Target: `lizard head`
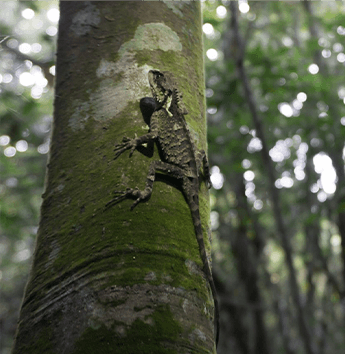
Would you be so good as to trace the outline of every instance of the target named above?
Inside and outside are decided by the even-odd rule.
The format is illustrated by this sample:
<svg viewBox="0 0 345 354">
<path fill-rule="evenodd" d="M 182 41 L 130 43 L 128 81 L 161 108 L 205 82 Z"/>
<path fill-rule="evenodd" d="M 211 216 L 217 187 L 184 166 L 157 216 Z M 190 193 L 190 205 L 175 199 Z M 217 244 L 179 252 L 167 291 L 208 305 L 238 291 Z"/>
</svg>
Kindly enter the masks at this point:
<svg viewBox="0 0 345 354">
<path fill-rule="evenodd" d="M 149 83 L 150 85 L 153 97 L 158 105 L 159 108 L 164 108 L 168 111 L 171 103 L 172 95 L 172 89 L 171 85 L 169 81 L 163 73 L 157 70 L 150 70 L 148 74 Z"/>
<path fill-rule="evenodd" d="M 173 80 L 168 74 L 161 72 L 157 70 L 149 70 L 148 77 L 152 93 L 155 100 L 159 109 L 161 108 L 165 108 L 169 115 L 173 115 L 175 111 L 179 114 L 185 115 L 188 113 L 183 103 L 182 98 L 182 94 L 178 90 Z"/>
</svg>

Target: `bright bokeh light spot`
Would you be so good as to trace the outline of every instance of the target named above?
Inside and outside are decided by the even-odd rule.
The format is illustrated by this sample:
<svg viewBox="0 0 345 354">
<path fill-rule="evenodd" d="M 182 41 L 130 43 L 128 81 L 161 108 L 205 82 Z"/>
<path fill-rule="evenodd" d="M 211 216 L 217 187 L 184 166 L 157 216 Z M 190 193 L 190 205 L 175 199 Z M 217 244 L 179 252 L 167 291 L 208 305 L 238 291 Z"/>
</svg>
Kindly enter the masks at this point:
<svg viewBox="0 0 345 354">
<path fill-rule="evenodd" d="M 54 65 L 50 67 L 49 69 L 50 75 L 51 73 L 54 77 L 55 76 L 56 70 L 56 66 Z"/>
<path fill-rule="evenodd" d="M 340 43 L 334 43 L 333 48 L 334 51 L 337 52 L 341 52 L 344 48 L 342 44 Z"/>
<path fill-rule="evenodd" d="M 341 123 L 344 127 L 345 125 L 345 117 L 342 117 L 340 120 Z M 0 137 L 0 139 L 1 139 L 1 138 Z"/>
<path fill-rule="evenodd" d="M 13 80 L 13 76 L 11 74 L 7 73 L 5 73 L 2 78 L 2 82 L 5 83 L 9 83 Z"/>
<path fill-rule="evenodd" d="M 320 39 L 319 37 L 318 44 L 322 47 L 329 47 L 331 45 L 328 39 L 323 37 L 321 37 Z"/>
<path fill-rule="evenodd" d="M 333 247 L 337 247 L 341 245 L 341 239 L 340 235 L 336 234 L 334 236 L 333 234 L 330 240 L 330 242 Z"/>
<path fill-rule="evenodd" d="M 49 151 L 49 141 L 47 141 L 47 142 L 38 146 L 37 151 L 41 154 L 47 154 Z"/>
<path fill-rule="evenodd" d="M 31 52 L 31 45 L 27 43 L 23 43 L 19 45 L 19 51 L 24 54 L 27 54 Z"/>
<path fill-rule="evenodd" d="M 273 250 L 270 255 L 270 258 L 273 263 L 277 263 L 282 261 L 283 257 L 283 256 L 282 252 L 276 251 Z"/>
<path fill-rule="evenodd" d="M 36 85 L 43 88 L 47 86 L 48 82 L 46 78 L 44 76 L 42 72 L 34 74 L 35 81 Z"/>
<path fill-rule="evenodd" d="M 59 21 L 60 13 L 58 9 L 56 8 L 51 8 L 47 13 L 47 17 L 51 22 L 56 23 Z"/>
<path fill-rule="evenodd" d="M 287 47 L 292 47 L 294 43 L 292 39 L 290 37 L 286 36 L 282 38 L 282 40 L 283 44 Z"/>
<path fill-rule="evenodd" d="M 212 230 L 217 230 L 219 226 L 219 213 L 217 211 L 213 211 L 210 213 L 210 217 L 211 225 Z"/>
<path fill-rule="evenodd" d="M 246 159 L 244 159 L 241 164 L 242 167 L 246 169 L 250 168 L 252 164 L 250 160 Z"/>
<path fill-rule="evenodd" d="M 214 61 L 216 61 L 218 58 L 218 53 L 216 49 L 210 48 L 212 49 L 207 50 L 206 54 L 209 60 Z"/>
<path fill-rule="evenodd" d="M 35 12 L 31 9 L 29 8 L 24 9 L 21 13 L 23 18 L 27 19 L 31 19 L 35 16 Z"/>
<path fill-rule="evenodd" d="M 5 146 L 9 144 L 10 142 L 10 137 L 7 135 L 3 135 L 1 136 L 0 137 L 0 144 L 1 146 Z"/>
<path fill-rule="evenodd" d="M 202 27 L 203 31 L 206 35 L 210 35 L 214 34 L 214 29 L 213 25 L 209 23 L 204 23 Z"/>
<path fill-rule="evenodd" d="M 31 92 L 31 97 L 35 99 L 37 99 L 41 98 L 41 97 L 43 93 L 43 87 L 35 85 L 35 86 L 32 87 Z"/>
<path fill-rule="evenodd" d="M 319 192 L 320 188 L 317 183 L 315 183 L 310 186 L 310 191 L 315 194 L 315 193 Z"/>
<path fill-rule="evenodd" d="M 328 194 L 333 194 L 336 190 L 336 185 L 335 183 L 337 178 L 335 170 L 332 164 L 332 161 L 330 157 L 324 153 L 318 153 L 318 154 L 314 156 L 313 161 L 315 169 L 316 172 L 320 174 L 320 180 L 321 186 L 324 192 Z"/>
<path fill-rule="evenodd" d="M 211 181 L 214 188 L 218 190 L 222 188 L 224 183 L 224 177 L 220 170 L 218 166 L 213 166 L 210 171 L 211 175 Z"/>
<path fill-rule="evenodd" d="M 18 179 L 14 177 L 12 177 L 8 178 L 5 182 L 6 186 L 10 188 L 15 188 L 18 184 Z"/>
<path fill-rule="evenodd" d="M 321 203 L 326 201 L 327 199 L 327 195 L 324 191 L 320 191 L 317 195 L 317 198 Z"/>
<path fill-rule="evenodd" d="M 296 99 L 294 100 L 293 100 L 292 104 L 293 108 L 295 108 L 297 110 L 301 110 L 303 106 L 303 103 L 301 102 L 297 99 Z"/>
<path fill-rule="evenodd" d="M 244 173 L 244 179 L 247 181 L 253 181 L 255 177 L 255 173 L 253 171 L 249 170 L 245 172 Z"/>
<path fill-rule="evenodd" d="M 278 189 L 282 189 L 283 187 L 281 183 L 281 179 L 277 179 L 275 182 L 275 187 Z"/>
<path fill-rule="evenodd" d="M 263 208 L 263 204 L 262 200 L 258 199 L 256 199 L 253 205 L 254 209 L 259 210 L 261 210 Z"/>
<path fill-rule="evenodd" d="M 287 159 L 291 156 L 290 149 L 289 150 L 290 145 L 287 141 L 283 140 L 278 140 L 273 148 L 269 150 L 269 154 L 271 158 L 274 162 L 281 162 L 285 159 Z"/>
<path fill-rule="evenodd" d="M 56 35 L 58 30 L 57 27 L 53 26 L 51 26 L 46 29 L 46 33 L 50 36 L 54 36 Z"/>
<path fill-rule="evenodd" d="M 313 75 L 314 75 L 318 73 L 319 72 L 319 68 L 317 64 L 311 64 L 310 66 L 309 64 L 308 71 Z"/>
<path fill-rule="evenodd" d="M 207 113 L 213 115 L 217 113 L 217 107 L 208 107 L 207 109 Z"/>
<path fill-rule="evenodd" d="M 338 62 L 343 63 L 345 62 L 345 54 L 343 53 L 339 53 L 337 56 L 337 58 Z"/>
<path fill-rule="evenodd" d="M 286 188 L 290 188 L 292 187 L 294 183 L 293 184 L 293 180 L 292 178 L 287 176 L 283 176 L 280 180 L 280 182 L 282 186 L 282 187 Z"/>
<path fill-rule="evenodd" d="M 37 43 L 33 43 L 31 46 L 31 51 L 35 53 L 39 53 L 42 49 L 42 48 L 41 44 Z"/>
<path fill-rule="evenodd" d="M 287 117 L 291 117 L 293 114 L 293 110 L 289 103 L 283 102 L 278 105 L 278 110 L 279 108 L 280 113 Z"/>
<path fill-rule="evenodd" d="M 254 201 L 256 198 L 254 193 L 255 189 L 255 184 L 252 182 L 247 182 L 245 185 L 245 194 L 249 200 Z"/>
<path fill-rule="evenodd" d="M 11 157 L 15 156 L 16 152 L 16 149 L 14 147 L 11 146 L 6 148 L 5 147 L 4 154 L 6 157 Z"/>
<path fill-rule="evenodd" d="M 23 140 L 19 140 L 16 144 L 16 150 L 20 152 L 24 152 L 27 151 L 28 147 L 28 145 L 27 141 Z"/>
<path fill-rule="evenodd" d="M 340 35 L 345 35 L 345 28 L 342 26 L 338 26 L 337 29 L 337 33 Z"/>
<path fill-rule="evenodd" d="M 295 178 L 300 181 L 304 179 L 305 177 L 305 173 L 302 167 L 302 166 L 297 165 L 299 166 L 296 166 L 294 170 Z"/>
<path fill-rule="evenodd" d="M 216 10 L 217 16 L 220 18 L 225 18 L 227 13 L 227 9 L 224 6 L 220 5 L 222 6 L 218 6 Z"/>
<path fill-rule="evenodd" d="M 297 94 L 297 100 L 301 102 L 302 103 L 306 101 L 307 99 L 307 95 L 303 92 L 301 92 Z"/>
<path fill-rule="evenodd" d="M 328 58 L 331 57 L 331 51 L 328 49 L 323 49 L 321 53 L 324 58 Z"/>
<path fill-rule="evenodd" d="M 34 85 L 35 81 L 35 79 L 33 75 L 31 73 L 27 72 L 23 72 L 19 77 L 19 81 L 21 85 L 26 87 Z"/>
<path fill-rule="evenodd" d="M 345 87 L 341 86 L 343 87 L 339 87 L 338 91 L 338 95 L 340 99 L 343 99 L 345 96 Z"/>
<path fill-rule="evenodd" d="M 25 249 L 20 251 L 15 254 L 14 253 L 13 260 L 15 262 L 21 262 L 26 260 L 31 257 L 31 253 L 29 249 Z"/>
<path fill-rule="evenodd" d="M 250 9 L 249 5 L 248 5 L 247 1 L 240 1 L 239 4 L 239 11 L 242 13 L 248 13 Z"/>
<path fill-rule="evenodd" d="M 262 143 L 260 139 L 256 137 L 254 138 L 252 138 L 248 145 L 247 150 L 249 153 L 253 153 L 261 150 L 262 148 Z"/>
</svg>

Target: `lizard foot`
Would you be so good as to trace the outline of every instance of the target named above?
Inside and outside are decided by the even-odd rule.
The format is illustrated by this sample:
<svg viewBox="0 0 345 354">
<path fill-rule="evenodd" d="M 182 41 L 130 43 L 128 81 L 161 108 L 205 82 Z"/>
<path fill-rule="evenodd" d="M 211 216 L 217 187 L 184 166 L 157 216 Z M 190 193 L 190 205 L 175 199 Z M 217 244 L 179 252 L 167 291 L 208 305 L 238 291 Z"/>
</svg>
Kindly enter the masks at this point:
<svg viewBox="0 0 345 354">
<path fill-rule="evenodd" d="M 129 196 L 131 196 L 132 191 L 135 191 L 131 188 L 127 188 L 126 191 L 115 191 L 113 192 L 114 198 L 107 203 L 106 202 L 105 209 L 106 209 L 120 202 L 125 199 Z"/>
<path fill-rule="evenodd" d="M 133 153 L 137 146 L 136 141 L 136 139 L 132 139 L 125 137 L 124 137 L 122 141 L 122 143 L 115 145 L 115 146 L 114 150 L 115 154 L 114 160 L 118 158 L 123 152 L 130 149 L 130 155 L 131 157 Z"/>
<path fill-rule="evenodd" d="M 134 203 L 132 205 L 130 209 L 133 210 L 137 204 L 138 204 L 142 201 L 148 199 L 151 194 L 152 190 L 150 189 L 146 189 L 143 191 L 141 191 L 137 188 L 127 188 L 126 191 L 115 191 L 113 192 L 114 198 L 108 202 L 105 206 L 105 210 L 106 209 L 122 201 L 122 200 L 130 198 L 131 199 L 136 199 Z"/>
</svg>

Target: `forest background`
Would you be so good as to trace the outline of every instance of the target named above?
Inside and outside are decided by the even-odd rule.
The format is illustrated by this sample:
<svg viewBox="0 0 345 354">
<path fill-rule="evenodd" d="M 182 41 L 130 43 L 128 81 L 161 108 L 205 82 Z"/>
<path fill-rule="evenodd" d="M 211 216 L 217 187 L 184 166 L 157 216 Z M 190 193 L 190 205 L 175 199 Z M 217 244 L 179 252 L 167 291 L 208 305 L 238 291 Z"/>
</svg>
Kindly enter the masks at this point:
<svg viewBox="0 0 345 354">
<path fill-rule="evenodd" d="M 344 170 L 345 100 L 344 68 L 345 64 L 345 6 L 343 2 L 203 1 L 209 154 L 213 186 L 211 191 L 213 243 L 213 269 L 221 305 L 221 341 L 218 353 L 343 353 L 345 349 L 345 178 Z M 28 276 L 38 223 L 50 137 L 53 109 L 56 39 L 59 14 L 57 1 L 4 1 L 0 13 L 0 289 L 0 353 L 9 354 L 25 284 Z"/>
</svg>

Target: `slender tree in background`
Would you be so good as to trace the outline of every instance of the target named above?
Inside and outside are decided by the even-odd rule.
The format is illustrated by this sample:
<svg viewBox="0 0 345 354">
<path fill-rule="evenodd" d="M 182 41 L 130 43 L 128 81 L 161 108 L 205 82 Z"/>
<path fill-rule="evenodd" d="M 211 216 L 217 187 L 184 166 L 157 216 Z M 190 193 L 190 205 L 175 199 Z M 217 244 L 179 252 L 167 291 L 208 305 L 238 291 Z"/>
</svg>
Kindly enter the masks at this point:
<svg viewBox="0 0 345 354">
<path fill-rule="evenodd" d="M 281 206 L 280 195 L 279 191 L 275 186 L 276 177 L 272 159 L 270 158 L 269 151 L 262 121 L 259 116 L 256 102 L 255 102 L 252 90 L 250 86 L 248 76 L 244 65 L 245 45 L 239 32 L 238 17 L 238 11 L 236 3 L 232 2 L 230 5 L 231 13 L 231 28 L 233 32 L 234 40 L 237 51 L 234 55 L 237 71 L 244 90 L 250 112 L 257 135 L 261 141 L 262 147 L 261 152 L 263 164 L 267 172 L 269 192 L 273 207 L 273 213 L 278 235 L 281 241 L 284 250 L 289 276 L 291 292 L 295 305 L 297 309 L 298 321 L 302 338 L 304 342 L 306 352 L 309 354 L 315 354 L 316 352 L 308 326 L 301 301 L 300 292 L 292 257 L 292 250 L 289 236 L 284 221 Z"/>
<path fill-rule="evenodd" d="M 37 241 L 32 268 L 21 311 L 13 353 L 183 353 L 191 350 L 195 353 L 210 353 L 214 351 L 213 314 L 213 303 L 208 283 L 203 275 L 199 251 L 189 210 L 185 200 L 175 181 L 162 177 L 154 186 L 153 198 L 130 211 L 131 201 L 125 200 L 109 209 L 104 207 L 112 198 L 112 191 L 135 187 L 143 188 L 151 159 L 149 154 L 135 151 L 131 158 L 127 152 L 114 162 L 114 144 L 121 142 L 123 136 L 143 135 L 148 130 L 138 108 L 141 97 L 150 96 L 147 74 L 150 69 L 169 71 L 175 78 L 189 112 L 187 118 L 190 130 L 199 148 L 205 147 L 204 83 L 200 2 L 77 2 L 61 2 L 58 46 L 54 125 L 46 189 L 44 195 Z M 202 186 L 200 194 L 201 212 L 206 236 L 208 207 L 206 186 Z"/>
</svg>

